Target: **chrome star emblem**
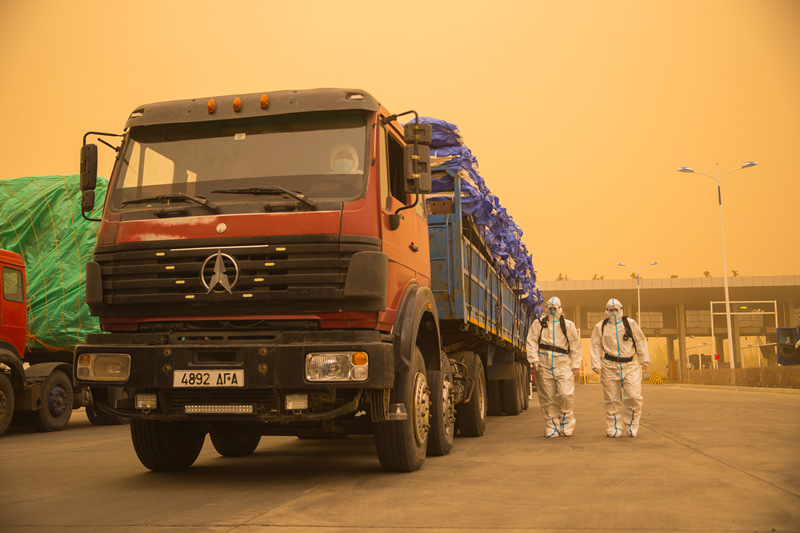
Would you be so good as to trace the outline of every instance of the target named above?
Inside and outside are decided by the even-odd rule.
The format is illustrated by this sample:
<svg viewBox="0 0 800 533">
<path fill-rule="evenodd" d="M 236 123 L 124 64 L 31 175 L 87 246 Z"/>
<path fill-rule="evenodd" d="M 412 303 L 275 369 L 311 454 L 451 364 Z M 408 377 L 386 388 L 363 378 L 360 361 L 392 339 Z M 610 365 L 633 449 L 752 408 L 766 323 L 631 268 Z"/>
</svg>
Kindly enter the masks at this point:
<svg viewBox="0 0 800 533">
<path fill-rule="evenodd" d="M 239 275 L 239 267 L 235 260 L 231 255 L 223 254 L 219 249 L 216 254 L 210 256 L 206 259 L 201 267 L 200 277 L 204 287 L 207 289 L 207 294 L 212 292 L 219 293 L 226 292 L 232 294 L 232 289 L 238 281 Z M 232 271 L 233 281 L 229 274 L 229 270 Z M 213 260 L 213 267 L 210 265 Z"/>
</svg>

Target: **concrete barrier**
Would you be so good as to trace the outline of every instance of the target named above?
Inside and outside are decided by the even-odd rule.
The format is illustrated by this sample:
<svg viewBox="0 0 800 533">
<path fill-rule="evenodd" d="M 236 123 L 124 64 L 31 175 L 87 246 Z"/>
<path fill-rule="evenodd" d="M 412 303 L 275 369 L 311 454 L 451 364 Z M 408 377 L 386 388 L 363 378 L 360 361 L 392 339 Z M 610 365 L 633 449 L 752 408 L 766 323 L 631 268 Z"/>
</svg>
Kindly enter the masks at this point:
<svg viewBox="0 0 800 533">
<path fill-rule="evenodd" d="M 702 385 L 717 385 L 749 387 L 782 388 L 800 389 L 800 365 L 795 366 L 773 366 L 756 368 L 693 370 L 689 370 L 687 383 Z"/>
</svg>

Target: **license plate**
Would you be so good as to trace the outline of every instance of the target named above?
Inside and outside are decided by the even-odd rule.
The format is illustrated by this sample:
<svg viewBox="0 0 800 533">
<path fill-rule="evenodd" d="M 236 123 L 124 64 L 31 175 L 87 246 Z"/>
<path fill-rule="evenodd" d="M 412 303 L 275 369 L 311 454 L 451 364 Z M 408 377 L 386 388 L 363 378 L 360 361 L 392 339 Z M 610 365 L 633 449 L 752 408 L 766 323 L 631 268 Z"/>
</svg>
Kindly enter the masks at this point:
<svg viewBox="0 0 800 533">
<path fill-rule="evenodd" d="M 214 387 L 244 387 L 244 370 L 197 370 L 193 371 L 183 370 L 174 370 L 173 386 L 177 388 L 180 387 L 195 387 L 199 388 Z"/>
</svg>

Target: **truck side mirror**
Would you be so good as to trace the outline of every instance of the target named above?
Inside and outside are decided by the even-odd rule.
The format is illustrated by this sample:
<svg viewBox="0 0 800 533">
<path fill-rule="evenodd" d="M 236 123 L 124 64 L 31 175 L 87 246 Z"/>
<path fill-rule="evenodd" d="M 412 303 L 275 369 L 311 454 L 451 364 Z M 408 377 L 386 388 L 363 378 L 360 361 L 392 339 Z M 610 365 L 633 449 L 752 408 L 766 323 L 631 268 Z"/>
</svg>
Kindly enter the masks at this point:
<svg viewBox="0 0 800 533">
<path fill-rule="evenodd" d="M 97 144 L 85 144 L 81 150 L 80 173 L 80 186 L 82 191 L 81 204 L 81 208 L 83 212 L 89 212 L 93 210 L 95 202 L 95 191 L 97 180 Z"/>
<path fill-rule="evenodd" d="M 429 146 L 431 142 L 432 132 L 430 124 L 421 124 L 414 121 L 405 125 L 404 134 L 404 139 L 407 144 L 404 148 L 405 191 L 410 194 L 426 194 L 431 192 L 432 183 L 431 181 L 430 150 Z"/>
<path fill-rule="evenodd" d="M 85 144 L 81 150 L 80 175 L 80 186 L 82 191 L 94 190 L 96 188 L 97 176 L 97 168 L 98 160 L 96 144 Z"/>
<path fill-rule="evenodd" d="M 83 190 L 81 198 L 81 208 L 84 213 L 90 212 L 94 209 L 95 201 L 95 190 Z"/>
<path fill-rule="evenodd" d="M 413 122 L 410 122 L 404 126 L 404 140 L 406 144 L 419 144 L 429 146 L 432 141 L 432 128 L 430 124 Z"/>
</svg>

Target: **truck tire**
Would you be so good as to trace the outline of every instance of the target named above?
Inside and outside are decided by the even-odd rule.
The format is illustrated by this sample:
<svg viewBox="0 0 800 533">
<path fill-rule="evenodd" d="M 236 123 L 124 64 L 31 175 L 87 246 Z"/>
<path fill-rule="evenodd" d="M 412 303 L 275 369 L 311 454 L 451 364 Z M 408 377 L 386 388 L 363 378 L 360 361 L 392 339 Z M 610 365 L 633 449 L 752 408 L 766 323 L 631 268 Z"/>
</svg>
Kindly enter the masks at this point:
<svg viewBox="0 0 800 533">
<path fill-rule="evenodd" d="M 447 454 L 452 450 L 455 430 L 455 421 L 453 399 L 451 393 L 453 385 L 452 371 L 449 360 L 446 356 L 441 355 L 441 370 L 428 370 L 427 377 L 431 389 L 430 402 L 430 429 L 427 448 L 427 456 L 442 456 Z"/>
<path fill-rule="evenodd" d="M 15 398 L 12 383 L 6 374 L 0 371 L 0 436 L 4 434 L 8 428 L 14 415 L 15 403 Z"/>
<path fill-rule="evenodd" d="M 211 432 L 210 437 L 212 444 L 217 452 L 224 457 L 241 457 L 251 455 L 259 445 L 261 438 L 261 434 L 256 432 L 244 430 L 236 433 L 228 431 Z"/>
<path fill-rule="evenodd" d="M 518 363 L 521 365 L 522 381 L 523 405 L 523 409 L 526 410 L 530 407 L 530 373 L 527 366 L 523 363 Z"/>
<path fill-rule="evenodd" d="M 95 408 L 95 399 L 99 399 L 114 408 L 117 399 L 127 398 L 131 396 L 131 391 L 125 388 L 119 387 L 110 387 L 106 389 L 91 388 L 91 391 L 93 400 L 86 407 L 86 411 L 87 417 L 92 424 L 96 426 L 119 425 L 129 423 L 129 419 L 119 417 L 115 415 L 102 412 Z"/>
<path fill-rule="evenodd" d="M 528 396 L 526 393 L 526 387 L 525 389 L 526 380 L 524 368 L 522 363 L 518 361 L 516 364 L 516 377 L 518 382 L 517 389 L 520 399 L 521 412 L 527 408 L 526 403 Z"/>
<path fill-rule="evenodd" d="M 474 378 L 474 386 L 470 401 L 456 406 L 456 423 L 461 436 L 468 437 L 479 437 L 484 434 L 486 425 L 487 407 L 487 389 L 483 365 L 479 355 L 474 354 L 464 360 L 470 377 Z"/>
<path fill-rule="evenodd" d="M 38 431 L 46 432 L 59 430 L 66 426 L 72 414 L 73 400 L 73 390 L 70 378 L 62 370 L 54 370 L 47 377 L 42 385 L 41 392 L 41 406 L 38 411 L 34 411 L 29 419 L 32 427 Z"/>
<path fill-rule="evenodd" d="M 391 392 L 390 403 L 401 403 L 405 405 L 407 420 L 375 422 L 375 439 L 377 454 L 383 469 L 387 471 L 408 472 L 418 470 L 425 460 L 427 447 L 430 412 L 430 391 L 428 387 L 423 357 L 418 347 L 414 346 L 409 369 L 397 374 L 395 385 Z"/>
<path fill-rule="evenodd" d="M 514 378 L 500 381 L 500 394 L 502 410 L 508 415 L 517 415 L 522 411 L 523 407 L 522 395 L 523 393 L 520 376 L 521 371 L 519 365 L 515 361 L 514 366 Z"/>
<path fill-rule="evenodd" d="M 97 410 L 96 410 L 94 402 L 91 402 L 85 406 L 85 411 L 88 419 L 92 425 L 96 426 L 100 426 L 113 425 L 114 423 L 110 416 Z"/>
<path fill-rule="evenodd" d="M 498 416 L 502 414 L 503 410 L 501 392 L 501 382 L 498 380 L 490 380 L 487 387 L 488 400 L 487 404 L 488 408 L 487 410 L 489 416 Z"/>
<path fill-rule="evenodd" d="M 154 471 L 165 471 L 185 469 L 190 467 L 196 460 L 203 446 L 206 434 L 189 423 L 177 422 L 164 422 L 153 420 L 131 420 L 131 433 L 133 445 L 140 462 L 147 468 Z"/>
</svg>

